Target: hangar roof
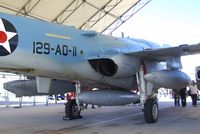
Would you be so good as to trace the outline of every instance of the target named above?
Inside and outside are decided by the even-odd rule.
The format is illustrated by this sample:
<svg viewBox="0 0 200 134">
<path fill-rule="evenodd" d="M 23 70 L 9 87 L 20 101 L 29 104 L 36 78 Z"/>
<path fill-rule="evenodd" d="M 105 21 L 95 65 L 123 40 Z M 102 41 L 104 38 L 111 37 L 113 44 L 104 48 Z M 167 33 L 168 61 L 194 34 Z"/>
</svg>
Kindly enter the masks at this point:
<svg viewBox="0 0 200 134">
<path fill-rule="evenodd" d="M 42 20 L 50 22 L 73 26 L 80 29 L 88 30 L 92 30 L 106 34 L 110 34 L 117 28 L 146 5 L 152 0 L 0 0 L 0 12 L 4 12 L 18 15 Z"/>
</svg>

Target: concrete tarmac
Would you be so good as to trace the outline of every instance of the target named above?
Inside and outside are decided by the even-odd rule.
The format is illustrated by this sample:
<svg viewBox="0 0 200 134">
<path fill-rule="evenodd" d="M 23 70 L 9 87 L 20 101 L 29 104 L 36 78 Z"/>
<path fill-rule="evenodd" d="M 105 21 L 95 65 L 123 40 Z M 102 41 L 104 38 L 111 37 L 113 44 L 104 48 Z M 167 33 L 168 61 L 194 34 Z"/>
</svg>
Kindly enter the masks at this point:
<svg viewBox="0 0 200 134">
<path fill-rule="evenodd" d="M 88 108 L 89 109 L 82 111 L 83 119 L 66 121 L 62 120 L 64 113 L 64 105 L 60 104 L 54 105 L 52 104 L 48 106 L 28 106 L 21 108 L 0 108 L 0 134 L 189 134 L 200 134 L 200 105 L 197 107 L 193 107 L 189 103 L 187 107 L 174 107 L 172 102 L 169 103 L 163 102 L 158 105 L 160 106 L 159 119 L 157 123 L 151 124 L 147 124 L 144 120 L 143 114 L 140 107 L 131 105 L 124 106 L 108 107 L 104 107 L 93 109 L 89 105 Z"/>
</svg>

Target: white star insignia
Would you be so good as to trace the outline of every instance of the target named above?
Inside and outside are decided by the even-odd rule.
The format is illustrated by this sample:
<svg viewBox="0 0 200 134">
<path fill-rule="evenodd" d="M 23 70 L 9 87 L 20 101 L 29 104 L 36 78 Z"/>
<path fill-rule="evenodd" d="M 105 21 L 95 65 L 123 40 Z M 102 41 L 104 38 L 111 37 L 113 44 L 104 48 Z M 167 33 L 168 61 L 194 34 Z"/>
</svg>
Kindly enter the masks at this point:
<svg viewBox="0 0 200 134">
<path fill-rule="evenodd" d="M 0 19 L 0 32 L 1 32 L 5 33 L 7 37 L 6 41 L 2 43 L 0 41 L 0 46 L 4 47 L 9 53 L 11 53 L 10 44 L 9 45 L 9 40 L 17 34 L 18 33 L 10 32 L 6 31 L 5 28 L 4 24 L 3 23 L 2 19 Z"/>
</svg>

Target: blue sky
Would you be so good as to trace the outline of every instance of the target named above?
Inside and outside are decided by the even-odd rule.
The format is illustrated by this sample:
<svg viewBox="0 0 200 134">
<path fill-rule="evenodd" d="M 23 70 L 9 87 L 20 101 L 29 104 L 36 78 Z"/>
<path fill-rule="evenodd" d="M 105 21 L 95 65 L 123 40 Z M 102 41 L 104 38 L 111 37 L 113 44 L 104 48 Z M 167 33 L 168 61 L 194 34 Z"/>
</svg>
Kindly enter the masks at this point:
<svg viewBox="0 0 200 134">
<path fill-rule="evenodd" d="M 140 38 L 156 42 L 160 44 L 180 45 L 181 44 L 192 44 L 200 42 L 200 0 L 153 0 L 141 10 L 128 21 L 117 30 L 114 35 L 118 35 L 119 36 L 121 32 L 124 32 L 125 36 L 128 36 L 136 38 Z M 200 56 L 199 55 L 195 56 L 187 56 L 182 58 L 183 67 L 183 71 L 187 72 L 193 79 L 194 75 L 194 70 L 197 65 L 200 65 Z"/>
</svg>

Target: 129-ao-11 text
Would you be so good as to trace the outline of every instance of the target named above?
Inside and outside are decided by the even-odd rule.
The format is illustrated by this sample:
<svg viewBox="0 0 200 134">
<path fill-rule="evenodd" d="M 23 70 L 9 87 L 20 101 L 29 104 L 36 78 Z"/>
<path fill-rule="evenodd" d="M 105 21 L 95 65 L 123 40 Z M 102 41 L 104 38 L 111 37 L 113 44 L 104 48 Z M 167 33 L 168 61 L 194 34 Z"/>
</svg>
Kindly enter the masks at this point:
<svg viewBox="0 0 200 134">
<path fill-rule="evenodd" d="M 70 46 L 73 48 L 71 48 L 67 45 L 62 45 L 58 44 L 53 46 L 53 48 L 50 44 L 50 43 L 33 41 L 33 54 L 46 54 L 44 55 L 52 54 L 57 55 L 68 56 L 70 54 L 73 56 L 77 56 L 77 47 L 75 46 Z"/>
</svg>

